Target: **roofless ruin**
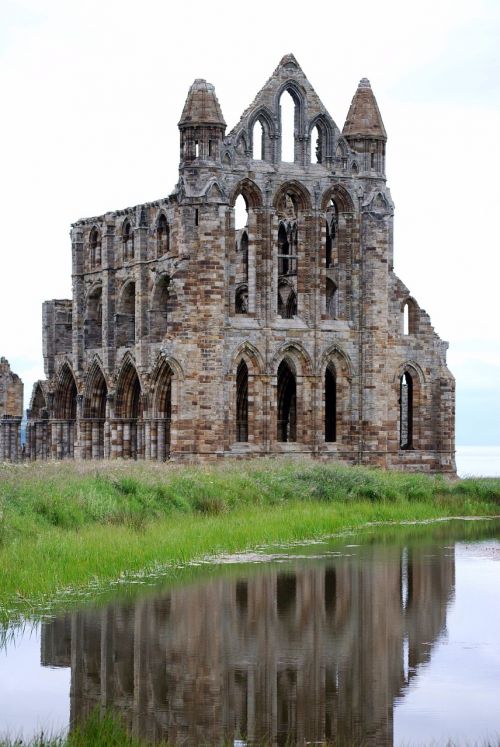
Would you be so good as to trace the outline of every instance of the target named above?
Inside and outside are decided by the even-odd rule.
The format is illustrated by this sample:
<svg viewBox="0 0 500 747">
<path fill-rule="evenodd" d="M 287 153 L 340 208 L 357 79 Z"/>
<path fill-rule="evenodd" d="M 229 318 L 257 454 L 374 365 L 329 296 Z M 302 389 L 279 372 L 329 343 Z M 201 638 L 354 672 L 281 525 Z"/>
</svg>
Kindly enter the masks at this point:
<svg viewBox="0 0 500 747">
<path fill-rule="evenodd" d="M 229 134 L 212 84 L 195 79 L 181 115 L 179 181 L 169 197 L 75 222 L 72 227 L 73 299 L 45 301 L 43 308 L 43 337 L 46 380 L 36 383 L 29 410 L 26 452 L 31 459 L 76 457 L 82 459 L 122 458 L 155 460 L 297 454 L 386 467 L 454 472 L 454 380 L 446 365 L 447 344 L 437 336 L 427 315 L 393 271 L 393 205 L 385 176 L 386 132 L 370 83 L 364 78 L 359 84 L 341 132 L 292 55 L 285 57 Z"/>
</svg>

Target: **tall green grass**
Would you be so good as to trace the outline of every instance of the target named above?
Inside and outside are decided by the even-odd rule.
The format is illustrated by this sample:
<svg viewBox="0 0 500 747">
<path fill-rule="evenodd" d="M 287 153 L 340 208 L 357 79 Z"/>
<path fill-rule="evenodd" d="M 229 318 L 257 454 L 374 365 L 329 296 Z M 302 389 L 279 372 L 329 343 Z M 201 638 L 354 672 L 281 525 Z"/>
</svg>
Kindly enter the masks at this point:
<svg viewBox="0 0 500 747">
<path fill-rule="evenodd" d="M 28 742 L 20 740 L 0 739 L 0 747 L 149 747 L 151 742 L 134 737 L 128 733 L 119 716 L 115 715 L 109 711 L 102 714 L 95 708 L 84 723 L 77 726 L 65 737 L 45 737 L 41 735 Z M 326 747 L 363 747 L 364 742 L 354 742 L 341 738 L 333 741 L 327 741 L 320 743 Z M 500 747 L 500 739 L 496 738 L 473 743 L 476 747 Z M 230 747 L 235 743 L 228 739 L 223 745 L 207 743 L 199 747 Z M 449 740 L 445 747 L 467 747 L 468 742 L 457 742 Z M 252 740 L 252 746 L 257 744 L 261 747 L 268 747 L 275 742 L 264 741 L 256 743 Z M 156 747 L 169 747 L 170 742 L 155 742 Z M 286 744 L 293 747 L 298 743 L 291 741 Z M 423 744 L 418 742 L 411 742 L 413 746 Z M 432 741 L 430 747 L 438 744 Z"/>
<path fill-rule="evenodd" d="M 0 618 L 6 620 L 21 615 L 29 615 L 55 604 L 64 605 L 68 590 L 74 597 L 131 574 L 158 570 L 161 565 L 173 574 L 178 566 L 200 556 L 241 550 L 263 543 L 294 541 L 358 527 L 369 522 L 420 520 L 449 516 L 500 514 L 500 479 L 448 481 L 440 477 L 298 461 L 262 461 L 192 467 L 136 463 L 44 463 L 0 467 Z"/>
</svg>

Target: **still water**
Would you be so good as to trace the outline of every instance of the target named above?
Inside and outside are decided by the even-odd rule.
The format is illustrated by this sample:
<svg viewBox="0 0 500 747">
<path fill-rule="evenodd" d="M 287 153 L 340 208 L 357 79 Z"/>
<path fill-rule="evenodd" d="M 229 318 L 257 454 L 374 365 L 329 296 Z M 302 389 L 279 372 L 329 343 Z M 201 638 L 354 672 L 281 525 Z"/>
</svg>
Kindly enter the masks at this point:
<svg viewBox="0 0 500 747">
<path fill-rule="evenodd" d="M 42 730 L 60 732 L 84 718 L 95 706 L 109 706 L 120 713 L 132 732 L 151 740 L 167 739 L 181 745 L 252 744 L 267 740 L 273 745 L 333 742 L 352 745 L 446 744 L 449 738 L 471 743 L 500 734 L 500 521 L 442 523 L 393 529 L 374 529 L 320 543 L 265 549 L 250 556 L 236 556 L 193 568 L 173 588 L 135 588 L 133 596 L 111 604 L 89 607 L 10 633 L 0 654 L 0 733 L 27 737 Z"/>
</svg>

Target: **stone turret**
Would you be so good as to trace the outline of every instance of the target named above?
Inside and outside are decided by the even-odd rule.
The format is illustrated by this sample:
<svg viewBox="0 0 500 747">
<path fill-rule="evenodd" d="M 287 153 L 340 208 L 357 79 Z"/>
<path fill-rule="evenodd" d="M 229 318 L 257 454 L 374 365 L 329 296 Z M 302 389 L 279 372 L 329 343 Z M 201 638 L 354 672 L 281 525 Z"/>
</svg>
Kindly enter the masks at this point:
<svg viewBox="0 0 500 747">
<path fill-rule="evenodd" d="M 361 157 L 361 171 L 370 173 L 385 174 L 385 144 L 387 140 L 387 136 L 378 105 L 368 78 L 362 78 L 351 103 L 343 129 L 343 134 L 350 145 Z"/>
<path fill-rule="evenodd" d="M 178 126 L 181 134 L 181 163 L 190 162 L 190 167 L 196 164 L 193 162 L 220 162 L 221 154 L 221 145 L 225 132 L 226 124 L 216 95 L 214 86 L 203 79 L 196 79 L 190 88 Z"/>
</svg>

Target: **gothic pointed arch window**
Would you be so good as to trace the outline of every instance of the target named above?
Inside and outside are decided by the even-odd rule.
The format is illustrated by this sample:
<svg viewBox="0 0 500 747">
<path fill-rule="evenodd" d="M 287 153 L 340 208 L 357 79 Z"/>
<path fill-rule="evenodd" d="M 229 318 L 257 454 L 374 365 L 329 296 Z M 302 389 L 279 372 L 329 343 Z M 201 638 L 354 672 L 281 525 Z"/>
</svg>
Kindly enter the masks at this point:
<svg viewBox="0 0 500 747">
<path fill-rule="evenodd" d="M 238 365 L 236 379 L 236 438 L 237 442 L 248 442 L 248 368 L 246 363 L 242 358 Z"/>
<path fill-rule="evenodd" d="M 401 449 L 409 450 L 413 448 L 413 421 L 414 389 L 412 376 L 407 370 L 400 376 L 399 387 L 399 403 L 400 437 L 399 441 Z"/>
<path fill-rule="evenodd" d="M 156 436 L 151 445 L 151 459 L 155 458 L 159 461 L 164 461 L 170 456 L 171 440 L 172 398 L 172 392 L 174 376 L 174 371 L 169 363 L 163 359 L 154 379 L 153 392 L 153 418 L 152 423 L 153 435 Z"/>
<path fill-rule="evenodd" d="M 281 127 L 281 161 L 294 163 L 295 159 L 295 134 L 297 115 L 297 105 L 290 91 L 286 90 L 281 94 L 279 106 Z"/>
<path fill-rule="evenodd" d="M 130 221 L 126 220 L 123 226 L 122 236 L 123 246 L 123 255 L 124 261 L 130 261 L 134 259 L 134 238 L 132 229 Z"/>
<path fill-rule="evenodd" d="M 136 290 L 134 281 L 128 281 L 123 287 L 120 295 L 116 317 L 116 342 L 117 346 L 130 346 L 135 344 L 135 308 Z"/>
<path fill-rule="evenodd" d="M 264 128 L 262 123 L 258 118 L 254 124 L 252 132 L 253 156 L 253 160 L 264 160 L 265 155 L 264 150 Z"/>
<path fill-rule="evenodd" d="M 86 349 L 93 348 L 100 348 L 102 345 L 102 286 L 98 285 L 89 292 L 86 304 L 86 311 L 84 323 L 84 344 Z"/>
<path fill-rule="evenodd" d="M 296 379 L 295 372 L 290 362 L 285 359 L 280 364 L 278 368 L 277 383 L 277 440 L 281 442 L 295 442 L 297 439 L 297 412 L 296 389 Z"/>
<path fill-rule="evenodd" d="M 328 364 L 325 371 L 324 384 L 325 408 L 324 413 L 324 430 L 325 442 L 335 442 L 337 439 L 337 394 L 336 373 L 332 364 Z"/>
<path fill-rule="evenodd" d="M 418 309 L 417 305 L 413 299 L 409 298 L 405 300 L 403 307 L 403 333 L 405 336 L 409 335 L 413 335 L 417 333 L 418 325 Z"/>
<path fill-rule="evenodd" d="M 101 237 L 100 233 L 95 226 L 90 233 L 89 239 L 90 261 L 90 266 L 92 270 L 101 266 L 102 258 L 102 252 Z"/>
<path fill-rule="evenodd" d="M 169 252 L 170 248 L 170 229 L 165 214 L 162 212 L 158 220 L 157 229 L 157 256 L 160 257 Z"/>
<path fill-rule="evenodd" d="M 337 205 L 333 199 L 330 199 L 326 208 L 325 215 L 325 228 L 326 232 L 325 251 L 325 264 L 327 269 L 334 266 L 336 262 L 336 244 L 338 224 L 338 210 Z"/>
<path fill-rule="evenodd" d="M 160 342 L 167 332 L 168 328 L 169 317 L 175 304 L 175 295 L 172 287 L 170 275 L 162 274 L 158 279 L 154 287 L 149 314 L 149 336 L 151 342 Z"/>
<path fill-rule="evenodd" d="M 314 126 L 311 132 L 311 139 L 310 141 L 311 145 L 310 162 L 313 164 L 319 164 L 323 163 L 323 133 L 318 126 Z"/>
</svg>

